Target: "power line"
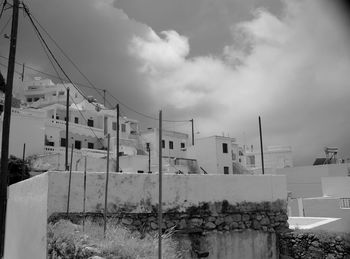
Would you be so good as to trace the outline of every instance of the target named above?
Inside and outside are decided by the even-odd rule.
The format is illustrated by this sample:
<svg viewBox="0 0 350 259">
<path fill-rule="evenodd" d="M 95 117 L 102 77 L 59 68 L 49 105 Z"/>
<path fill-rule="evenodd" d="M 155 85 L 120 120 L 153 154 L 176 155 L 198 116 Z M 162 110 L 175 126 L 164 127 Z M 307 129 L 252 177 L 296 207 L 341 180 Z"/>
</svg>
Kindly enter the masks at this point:
<svg viewBox="0 0 350 259">
<path fill-rule="evenodd" d="M 31 13 L 27 10 L 27 13 L 31 20 L 32 21 L 34 20 L 39 26 L 47 35 L 52 41 L 55 45 L 68 60 L 77 70 L 85 79 L 95 90 L 97 89 L 94 85 L 81 70 L 69 56 L 65 52 L 59 45 L 57 42 L 49 33 Z M 154 117 L 138 111 L 125 104 L 122 102 L 108 91 L 110 94 L 110 96 L 122 105 L 129 110 L 147 118 L 158 121 L 158 120 L 159 119 Z M 162 121 L 171 122 L 187 122 L 191 120 L 165 120 L 165 119 Z M 101 93 L 97 91 L 98 94 L 103 98 L 104 98 L 102 94 Z M 112 105 L 108 102 L 111 107 Z"/>
</svg>

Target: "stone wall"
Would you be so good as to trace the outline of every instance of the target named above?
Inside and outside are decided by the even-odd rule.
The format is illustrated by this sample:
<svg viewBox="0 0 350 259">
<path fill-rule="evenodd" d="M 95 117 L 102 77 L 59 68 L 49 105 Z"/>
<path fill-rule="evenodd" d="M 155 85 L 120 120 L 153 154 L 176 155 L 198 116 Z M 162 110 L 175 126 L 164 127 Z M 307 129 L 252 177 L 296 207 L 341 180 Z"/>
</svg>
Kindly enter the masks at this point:
<svg viewBox="0 0 350 259">
<path fill-rule="evenodd" d="M 295 231 L 293 232 L 286 232 L 279 235 L 279 248 L 282 259 L 295 258 L 295 259 L 302 258 L 316 258 L 323 259 L 350 258 L 350 235 L 341 234 L 325 232 L 307 232 Z"/>
<path fill-rule="evenodd" d="M 193 206 L 189 208 L 184 212 L 180 212 L 175 210 L 168 210 L 163 213 L 163 223 L 162 228 L 165 230 L 173 227 L 180 232 L 190 233 L 195 232 L 219 231 L 242 230 L 248 229 L 265 231 L 266 232 L 282 232 L 288 229 L 286 206 L 284 201 L 278 200 L 274 202 L 264 202 L 260 203 L 244 202 L 233 205 L 226 201 L 211 203 L 203 203 L 197 207 Z M 136 230 L 142 232 L 154 231 L 158 229 L 158 219 L 157 208 L 153 207 L 153 212 L 147 213 L 134 213 L 120 212 L 107 215 L 119 223 L 126 226 L 132 230 Z M 49 219 L 50 223 L 66 217 L 64 213 L 55 213 Z M 79 213 L 71 213 L 70 218 L 76 222 L 83 218 L 83 214 Z M 87 216 L 96 218 L 103 217 L 103 214 L 97 213 L 88 213 Z"/>
</svg>

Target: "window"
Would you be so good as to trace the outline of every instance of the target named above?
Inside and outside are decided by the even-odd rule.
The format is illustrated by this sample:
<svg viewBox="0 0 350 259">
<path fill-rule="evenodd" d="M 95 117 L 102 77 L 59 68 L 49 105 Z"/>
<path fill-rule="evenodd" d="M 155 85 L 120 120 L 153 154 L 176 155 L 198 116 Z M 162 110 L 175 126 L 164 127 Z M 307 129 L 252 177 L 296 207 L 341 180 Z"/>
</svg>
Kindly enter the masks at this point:
<svg viewBox="0 0 350 259">
<path fill-rule="evenodd" d="M 58 94 L 54 93 L 51 95 L 55 96 Z"/>
<path fill-rule="evenodd" d="M 88 149 L 94 149 L 94 143 L 88 142 Z"/>
<path fill-rule="evenodd" d="M 66 139 L 65 138 L 61 138 L 61 147 L 65 147 L 66 145 Z"/>
<path fill-rule="evenodd" d="M 223 153 L 228 153 L 228 147 L 227 143 L 222 143 Z"/>
<path fill-rule="evenodd" d="M 126 125 L 125 124 L 121 124 L 121 130 L 122 132 L 126 132 Z"/>
<path fill-rule="evenodd" d="M 246 159 L 247 166 L 254 167 L 255 167 L 255 156 L 247 156 Z"/>
<path fill-rule="evenodd" d="M 162 140 L 162 148 L 165 148 L 165 140 Z"/>
<path fill-rule="evenodd" d="M 74 118 L 74 123 L 78 124 L 79 122 L 79 118 L 77 117 Z"/>
<path fill-rule="evenodd" d="M 231 150 L 232 156 L 232 160 L 236 160 L 237 158 L 237 157 L 233 150 Z"/>
<path fill-rule="evenodd" d="M 350 209 L 350 198 L 340 198 L 340 208 L 343 209 Z"/>
<path fill-rule="evenodd" d="M 116 130 L 117 128 L 117 124 L 118 123 L 114 122 L 112 124 L 112 130 Z"/>
<path fill-rule="evenodd" d="M 75 149 L 81 149 L 81 141 L 76 140 L 75 143 Z"/>
<path fill-rule="evenodd" d="M 224 169 L 224 174 L 229 174 L 229 167 L 225 166 Z"/>
<path fill-rule="evenodd" d="M 169 149 L 173 149 L 173 141 L 169 141 Z"/>
<path fill-rule="evenodd" d="M 180 146 L 182 149 L 185 148 L 185 143 L 182 142 L 180 145 Z"/>
<path fill-rule="evenodd" d="M 56 120 L 59 120 L 60 119 L 58 115 L 56 115 Z"/>
<path fill-rule="evenodd" d="M 58 95 L 59 94 L 60 95 L 64 95 L 65 92 L 63 91 L 59 91 Z"/>
<path fill-rule="evenodd" d="M 92 119 L 88 119 L 87 122 L 87 126 L 92 127 L 94 127 L 94 121 Z"/>
<path fill-rule="evenodd" d="M 51 119 L 54 119 L 54 115 L 50 116 L 53 118 Z"/>
<path fill-rule="evenodd" d="M 34 102 L 38 101 L 40 98 L 39 97 L 35 97 L 34 100 Z"/>
<path fill-rule="evenodd" d="M 32 98 L 27 98 L 27 102 L 32 102 Z"/>
</svg>

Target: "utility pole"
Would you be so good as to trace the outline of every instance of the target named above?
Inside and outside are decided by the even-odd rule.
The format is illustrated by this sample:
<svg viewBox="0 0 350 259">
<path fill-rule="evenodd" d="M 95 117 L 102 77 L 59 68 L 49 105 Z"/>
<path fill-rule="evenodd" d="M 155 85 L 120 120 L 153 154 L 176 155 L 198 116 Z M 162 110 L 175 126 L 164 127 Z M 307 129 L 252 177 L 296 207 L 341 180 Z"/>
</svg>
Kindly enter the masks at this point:
<svg viewBox="0 0 350 259">
<path fill-rule="evenodd" d="M 151 154 L 150 143 L 147 143 L 146 150 L 147 148 L 148 156 L 148 173 L 151 173 Z"/>
<path fill-rule="evenodd" d="M 22 66 L 21 80 L 23 82 L 24 81 L 25 69 L 25 63 L 23 63 Z"/>
<path fill-rule="evenodd" d="M 0 258 L 3 258 L 4 252 L 5 231 L 6 219 L 7 198 L 8 178 L 8 166 L 9 144 L 10 123 L 11 117 L 12 96 L 13 82 L 15 63 L 16 50 L 17 40 L 18 18 L 19 8 L 19 0 L 13 0 L 12 8 L 13 8 L 12 18 L 11 37 L 10 42 L 9 57 L 6 86 L 5 91 L 5 101 L 4 114 L 2 135 L 1 158 L 0 181 Z"/>
<path fill-rule="evenodd" d="M 194 120 L 193 119 L 189 120 L 191 121 L 192 131 L 192 146 L 194 146 Z"/>
<path fill-rule="evenodd" d="M 106 95 L 106 91 L 107 90 L 103 89 L 103 102 L 104 100 L 103 105 L 105 106 Z"/>
<path fill-rule="evenodd" d="M 66 135 L 65 152 L 65 170 L 69 171 L 68 160 L 68 153 L 69 135 L 69 104 L 70 90 L 68 86 L 67 91 L 66 108 Z"/>
<path fill-rule="evenodd" d="M 158 216 L 158 259 L 162 259 L 162 111 L 160 111 L 159 114 L 159 162 L 159 187 Z"/>
<path fill-rule="evenodd" d="M 119 125 L 120 127 L 119 118 L 120 117 L 119 110 L 119 104 L 117 104 L 116 107 L 116 113 L 117 111 L 116 118 L 116 125 L 117 123 L 116 128 L 116 172 L 119 172 Z"/>
<path fill-rule="evenodd" d="M 106 174 L 105 191 L 105 199 L 104 216 L 104 238 L 106 237 L 107 221 L 108 203 L 108 192 L 109 174 L 109 162 L 110 144 L 110 134 L 107 134 L 107 165 Z"/>
<path fill-rule="evenodd" d="M 260 139 L 261 155 L 262 169 L 262 173 L 264 176 L 264 163 L 263 148 L 262 132 L 261 125 L 261 119 L 259 115 L 259 127 Z"/>
</svg>

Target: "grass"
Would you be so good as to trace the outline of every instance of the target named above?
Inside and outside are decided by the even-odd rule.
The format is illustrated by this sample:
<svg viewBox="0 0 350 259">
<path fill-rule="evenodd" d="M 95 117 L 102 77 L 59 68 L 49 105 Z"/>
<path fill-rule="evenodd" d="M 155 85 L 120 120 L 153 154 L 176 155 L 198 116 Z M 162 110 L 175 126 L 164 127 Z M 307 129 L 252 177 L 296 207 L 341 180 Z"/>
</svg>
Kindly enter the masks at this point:
<svg viewBox="0 0 350 259">
<path fill-rule="evenodd" d="M 84 231 L 82 225 L 76 225 L 67 220 L 61 220 L 54 224 L 49 223 L 48 230 L 48 250 L 49 258 L 74 258 L 78 259 L 83 258 L 88 258 L 92 256 L 97 255 L 107 259 L 113 258 L 122 259 L 130 259 L 135 258 L 139 259 L 146 258 L 150 259 L 158 257 L 158 239 L 157 235 L 147 234 L 144 236 L 137 232 L 132 233 L 122 226 L 115 224 L 111 221 L 107 224 L 106 236 L 104 239 L 103 225 L 97 222 L 87 221 L 84 226 Z M 177 259 L 182 258 L 186 252 L 185 248 L 180 249 L 179 244 L 172 236 L 174 231 L 169 231 L 162 236 L 162 257 L 168 259 Z"/>
</svg>

